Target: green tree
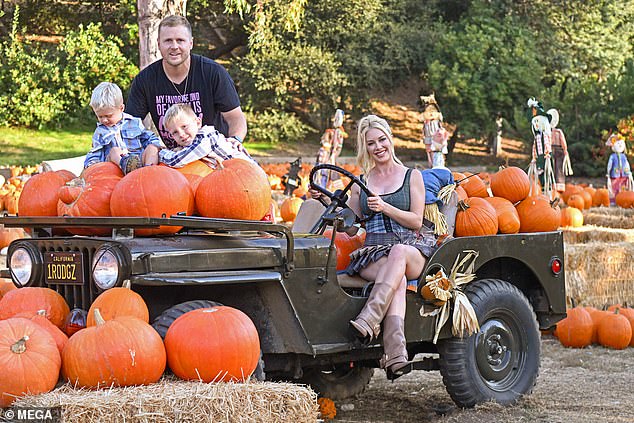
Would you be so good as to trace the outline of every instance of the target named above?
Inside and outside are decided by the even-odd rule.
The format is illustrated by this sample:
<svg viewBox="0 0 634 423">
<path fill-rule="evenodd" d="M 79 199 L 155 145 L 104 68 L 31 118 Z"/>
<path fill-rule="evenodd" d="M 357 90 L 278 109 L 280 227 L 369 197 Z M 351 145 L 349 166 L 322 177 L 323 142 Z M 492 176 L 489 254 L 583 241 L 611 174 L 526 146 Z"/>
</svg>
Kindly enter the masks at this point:
<svg viewBox="0 0 634 423">
<path fill-rule="evenodd" d="M 498 111 L 517 133 L 528 129 L 528 123 L 521 112 L 526 100 L 540 92 L 543 69 L 534 45 L 534 39 L 531 32 L 523 22 L 510 14 L 499 19 L 488 7 L 472 6 L 472 10 L 443 35 L 433 52 L 426 76 L 439 101 L 445 118 L 458 126 L 453 138 L 461 136 L 474 137 L 492 137 L 495 132 L 495 118 Z"/>
</svg>

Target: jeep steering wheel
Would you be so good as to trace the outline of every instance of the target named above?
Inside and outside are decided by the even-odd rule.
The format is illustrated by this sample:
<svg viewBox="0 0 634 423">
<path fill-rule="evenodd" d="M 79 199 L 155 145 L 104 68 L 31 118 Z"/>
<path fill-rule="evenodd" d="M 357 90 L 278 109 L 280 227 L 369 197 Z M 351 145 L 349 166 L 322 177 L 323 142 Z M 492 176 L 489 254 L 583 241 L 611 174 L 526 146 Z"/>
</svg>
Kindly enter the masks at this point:
<svg viewBox="0 0 634 423">
<path fill-rule="evenodd" d="M 325 226 L 324 218 L 330 216 L 340 207 L 345 209 L 349 209 L 347 204 L 348 196 L 347 194 L 351 189 L 354 184 L 358 185 L 368 196 L 374 196 L 365 183 L 352 173 L 338 166 L 330 164 L 318 164 L 311 170 L 309 178 L 310 186 L 330 199 L 330 203 L 326 202 L 322 196 L 318 199 L 326 208 L 319 221 L 313 228 L 311 232 L 324 230 Z M 337 190 L 334 192 L 329 191 L 326 187 L 321 186 L 314 181 L 315 174 L 322 170 L 334 171 L 349 178 L 350 182 L 341 190 Z M 362 218 L 356 218 L 360 222 L 366 221 L 374 215 L 374 211 L 371 214 Z"/>
</svg>

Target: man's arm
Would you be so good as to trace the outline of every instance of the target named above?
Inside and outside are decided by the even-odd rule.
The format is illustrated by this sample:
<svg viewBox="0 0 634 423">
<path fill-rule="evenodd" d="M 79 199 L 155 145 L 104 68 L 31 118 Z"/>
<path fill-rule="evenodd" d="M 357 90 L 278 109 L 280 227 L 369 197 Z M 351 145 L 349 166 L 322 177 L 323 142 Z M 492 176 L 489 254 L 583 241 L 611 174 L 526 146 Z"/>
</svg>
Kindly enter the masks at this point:
<svg viewBox="0 0 634 423">
<path fill-rule="evenodd" d="M 242 142 L 246 136 L 247 132 L 247 124 L 246 117 L 242 110 L 240 106 L 226 112 L 221 112 L 222 116 L 228 125 L 228 137 L 237 137 L 238 141 Z"/>
</svg>

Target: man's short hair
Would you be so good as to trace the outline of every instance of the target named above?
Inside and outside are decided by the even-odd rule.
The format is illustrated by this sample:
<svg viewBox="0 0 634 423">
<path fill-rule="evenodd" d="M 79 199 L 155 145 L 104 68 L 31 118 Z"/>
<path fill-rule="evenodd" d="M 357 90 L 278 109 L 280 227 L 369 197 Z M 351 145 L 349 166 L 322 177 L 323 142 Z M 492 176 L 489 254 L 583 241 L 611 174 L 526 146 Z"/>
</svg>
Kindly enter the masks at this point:
<svg viewBox="0 0 634 423">
<path fill-rule="evenodd" d="M 172 28 L 175 27 L 182 26 L 186 27 L 189 33 L 190 37 L 192 36 L 192 30 L 191 25 L 188 20 L 184 17 L 179 15 L 171 15 L 164 18 L 160 23 L 158 29 L 159 35 L 163 27 L 168 27 Z"/>
<path fill-rule="evenodd" d="M 93 91 L 91 96 L 90 105 L 93 110 L 100 110 L 108 107 L 113 108 L 118 107 L 123 104 L 123 96 L 121 90 L 117 84 L 109 82 L 101 82 Z"/>
<path fill-rule="evenodd" d="M 179 116 L 185 115 L 195 119 L 197 118 L 197 116 L 190 105 L 185 103 L 176 103 L 169 107 L 165 114 L 163 118 L 163 125 L 166 127 L 175 119 Z"/>
</svg>

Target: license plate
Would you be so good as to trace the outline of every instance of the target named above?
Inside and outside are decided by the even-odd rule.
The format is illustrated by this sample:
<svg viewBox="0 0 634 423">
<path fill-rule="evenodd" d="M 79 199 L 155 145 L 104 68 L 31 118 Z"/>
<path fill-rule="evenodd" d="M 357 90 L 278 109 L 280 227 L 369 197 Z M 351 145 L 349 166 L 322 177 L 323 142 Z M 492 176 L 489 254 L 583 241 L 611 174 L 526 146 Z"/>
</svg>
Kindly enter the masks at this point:
<svg viewBox="0 0 634 423">
<path fill-rule="evenodd" d="M 45 274 L 45 280 L 47 284 L 63 284 L 82 285 L 84 281 L 83 274 L 82 254 L 79 252 L 48 252 L 44 254 Z"/>
</svg>

